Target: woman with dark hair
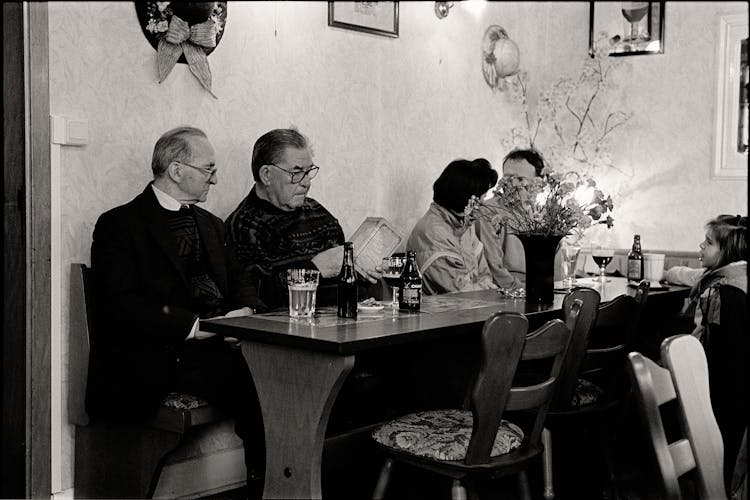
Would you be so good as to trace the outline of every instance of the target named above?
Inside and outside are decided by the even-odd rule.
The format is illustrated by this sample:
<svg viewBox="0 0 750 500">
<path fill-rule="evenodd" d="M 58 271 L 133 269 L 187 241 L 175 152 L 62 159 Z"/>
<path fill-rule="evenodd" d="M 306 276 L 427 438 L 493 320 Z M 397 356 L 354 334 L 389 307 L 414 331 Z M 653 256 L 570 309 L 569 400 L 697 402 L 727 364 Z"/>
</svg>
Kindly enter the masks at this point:
<svg viewBox="0 0 750 500">
<path fill-rule="evenodd" d="M 423 276 L 424 293 L 430 294 L 496 288 L 483 253 L 483 248 L 474 231 L 474 221 L 465 210 L 472 196 L 481 197 L 497 183 L 498 175 L 486 159 L 480 158 L 472 161 L 462 159 L 451 162 L 443 171 L 433 185 L 433 201 L 426 213 L 416 224 L 409 237 L 406 248 L 416 252 L 417 262 Z"/>
</svg>

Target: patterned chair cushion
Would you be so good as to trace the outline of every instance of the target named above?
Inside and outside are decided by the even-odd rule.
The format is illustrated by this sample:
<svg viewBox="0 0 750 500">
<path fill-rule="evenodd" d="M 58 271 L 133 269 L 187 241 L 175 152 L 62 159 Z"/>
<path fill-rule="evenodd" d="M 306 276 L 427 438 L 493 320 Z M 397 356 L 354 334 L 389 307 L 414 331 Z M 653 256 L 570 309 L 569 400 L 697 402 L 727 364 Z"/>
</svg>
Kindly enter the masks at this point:
<svg viewBox="0 0 750 500">
<path fill-rule="evenodd" d="M 376 429 L 371 436 L 376 442 L 393 449 L 410 453 L 414 455 L 433 459 L 451 461 L 460 461 L 465 459 L 467 448 L 471 437 L 473 418 L 471 412 L 459 410 L 437 410 L 414 413 L 400 417 Z M 523 432 L 518 426 L 502 419 L 491 453 L 493 457 L 507 453 L 521 446 L 524 436 Z"/>
<path fill-rule="evenodd" d="M 188 410 L 208 406 L 208 402 L 201 398 L 188 394 L 176 392 L 171 392 L 162 400 L 161 405 L 162 406 L 168 407 L 180 410 Z"/>
<path fill-rule="evenodd" d="M 596 403 L 603 394 L 603 390 L 595 384 L 587 380 L 579 378 L 577 384 L 571 403 L 571 406 L 576 407 L 580 407 Z"/>
</svg>

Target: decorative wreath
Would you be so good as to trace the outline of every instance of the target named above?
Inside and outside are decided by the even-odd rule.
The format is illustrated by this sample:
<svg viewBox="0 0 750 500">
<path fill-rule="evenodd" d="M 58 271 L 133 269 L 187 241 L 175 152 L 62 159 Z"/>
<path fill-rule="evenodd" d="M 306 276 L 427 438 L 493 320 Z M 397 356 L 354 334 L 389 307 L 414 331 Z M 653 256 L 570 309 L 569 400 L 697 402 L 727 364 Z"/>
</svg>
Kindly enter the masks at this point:
<svg viewBox="0 0 750 500">
<path fill-rule="evenodd" d="M 518 47 L 508 36 L 506 31 L 501 27 L 497 25 L 491 25 L 487 29 L 484 35 L 482 43 L 482 69 L 485 81 L 494 90 L 498 89 L 503 90 L 505 86 L 504 78 L 515 74 L 518 70 L 520 62 L 520 55 Z"/>
<path fill-rule="evenodd" d="M 190 70 L 202 85 L 212 96 L 216 97 L 211 90 L 211 74 L 207 58 L 221 40 L 225 28 L 227 12 L 227 2 L 141 2 L 135 1 L 135 8 L 143 32 L 148 41 L 157 51 L 157 73 L 159 83 L 163 82 L 177 62 L 187 63 Z"/>
</svg>

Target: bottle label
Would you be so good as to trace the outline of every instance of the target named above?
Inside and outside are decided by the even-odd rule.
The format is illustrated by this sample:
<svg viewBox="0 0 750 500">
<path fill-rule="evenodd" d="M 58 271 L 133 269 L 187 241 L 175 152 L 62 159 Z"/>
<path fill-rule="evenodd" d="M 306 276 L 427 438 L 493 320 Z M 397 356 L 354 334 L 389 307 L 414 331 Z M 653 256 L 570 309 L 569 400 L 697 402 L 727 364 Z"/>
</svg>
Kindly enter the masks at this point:
<svg viewBox="0 0 750 500">
<path fill-rule="evenodd" d="M 641 281 L 643 278 L 643 270 L 642 266 L 643 260 L 632 259 L 628 261 L 628 265 L 627 276 L 629 280 L 634 281 Z"/>
<path fill-rule="evenodd" d="M 422 289 L 421 285 L 408 285 L 403 287 L 402 294 L 402 303 L 409 305 L 419 305 L 421 302 L 421 293 Z"/>
</svg>

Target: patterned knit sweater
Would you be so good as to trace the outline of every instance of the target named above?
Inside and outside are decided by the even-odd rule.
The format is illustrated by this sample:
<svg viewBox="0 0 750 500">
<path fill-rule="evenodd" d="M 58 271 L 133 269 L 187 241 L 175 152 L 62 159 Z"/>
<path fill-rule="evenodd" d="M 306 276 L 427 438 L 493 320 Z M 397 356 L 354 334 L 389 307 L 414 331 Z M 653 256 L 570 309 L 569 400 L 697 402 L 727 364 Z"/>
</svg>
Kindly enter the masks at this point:
<svg viewBox="0 0 750 500">
<path fill-rule="evenodd" d="M 286 270 L 292 268 L 316 268 L 311 260 L 318 253 L 344 243 L 344 233 L 337 219 L 313 198 L 307 198 L 302 206 L 292 212 L 280 210 L 270 203 L 259 198 L 254 186 L 248 195 L 225 221 L 229 240 L 242 271 L 239 289 L 240 300 L 252 297 L 255 291 L 266 307 L 272 309 L 287 304 Z M 330 301 L 330 288 L 333 287 L 333 300 L 335 301 L 335 278 L 327 280 L 321 279 L 318 290 L 318 303 L 322 305 Z"/>
</svg>

